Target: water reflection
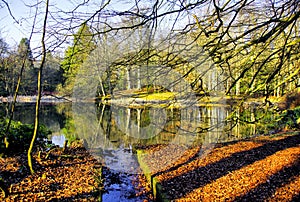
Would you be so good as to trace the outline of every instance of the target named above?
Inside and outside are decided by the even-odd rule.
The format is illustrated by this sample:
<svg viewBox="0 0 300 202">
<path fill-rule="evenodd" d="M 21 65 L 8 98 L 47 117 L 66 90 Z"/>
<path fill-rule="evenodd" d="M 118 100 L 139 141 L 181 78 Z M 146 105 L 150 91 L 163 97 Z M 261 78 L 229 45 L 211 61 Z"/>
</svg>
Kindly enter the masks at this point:
<svg viewBox="0 0 300 202">
<path fill-rule="evenodd" d="M 53 133 L 60 133 L 61 129 L 64 128 L 65 123 L 67 118 L 73 118 L 70 116 L 66 116 L 65 110 L 66 111 L 71 111 L 71 103 L 61 103 L 57 104 L 47 103 L 42 103 L 41 105 L 40 118 L 40 122 L 50 128 Z M 33 103 L 16 103 L 15 109 L 14 112 L 13 120 L 28 124 L 34 124 L 35 104 Z M 0 115 L 3 117 L 8 117 L 9 113 L 10 103 L 1 103 L 0 106 Z M 57 110 L 60 108 L 66 109 L 62 111 Z"/>
<path fill-rule="evenodd" d="M 254 124 L 244 124 L 239 121 L 240 118 L 245 119 L 249 122 L 254 121 L 259 116 L 257 110 L 251 108 L 248 110 L 237 110 L 233 112 L 231 106 L 205 107 L 188 107 L 180 109 L 176 108 L 156 108 L 152 107 L 134 108 L 129 108 L 112 105 L 113 106 L 91 103 L 77 103 L 72 105 L 71 103 L 60 103 L 56 104 L 43 104 L 41 107 L 41 123 L 50 128 L 55 136 L 63 135 L 67 138 L 81 138 L 86 139 L 90 148 L 114 149 L 122 147 L 127 150 L 136 145 L 166 144 L 170 143 L 183 144 L 187 145 L 219 142 L 224 142 L 247 137 L 257 133 L 259 128 Z M 33 123 L 35 106 L 33 104 L 17 103 L 13 119 L 26 123 Z M 0 111 L 2 116 L 6 116 L 8 106 L 4 104 L 0 104 Z M 232 119 L 228 119 L 230 114 Z"/>
<path fill-rule="evenodd" d="M 59 146 L 59 147 L 63 147 L 66 140 L 66 138 L 64 134 L 52 134 L 51 139 L 52 143 Z"/>
<path fill-rule="evenodd" d="M 130 176 L 140 173 L 136 159 L 134 150 L 138 147 L 157 144 L 164 145 L 160 151 L 167 152 L 175 145 L 184 152 L 188 147 L 195 145 L 201 145 L 202 150 L 212 148 L 215 143 L 224 142 L 241 139 L 255 134 L 258 130 L 255 124 L 244 124 L 239 121 L 240 119 L 250 121 L 256 119 L 258 112 L 254 109 L 238 109 L 234 111 L 232 107 L 228 106 L 203 107 L 191 106 L 183 108 L 169 108 L 139 107 L 131 108 L 112 105 L 106 105 L 94 103 L 82 103 L 78 102 L 74 103 L 43 104 L 41 108 L 41 122 L 51 129 L 53 133 L 52 139 L 55 144 L 62 146 L 65 139 L 79 138 L 85 140 L 87 144 L 87 148 L 97 159 L 104 160 L 110 174 L 115 173 L 117 175 L 127 173 L 129 177 L 123 179 L 128 188 L 131 180 Z M 33 123 L 35 105 L 18 103 L 15 111 L 14 120 L 18 120 L 26 123 Z M 103 198 L 115 197 L 117 193 L 122 194 L 120 186 L 113 183 L 106 185 L 111 192 L 103 194 Z M 5 105 L 1 105 L 1 112 L 5 117 L 7 109 Z M 173 162 L 170 161 L 165 164 L 166 167 L 171 166 Z M 132 186 L 130 189 L 135 190 Z"/>
<path fill-rule="evenodd" d="M 178 145 L 183 149 L 195 145 L 200 145 L 204 148 L 210 148 L 216 143 L 222 141 L 228 141 L 228 137 L 232 139 L 233 135 L 228 135 L 224 138 L 228 132 L 225 130 L 226 118 L 229 113 L 230 108 L 224 106 L 214 107 L 204 107 L 190 106 L 183 108 L 161 108 L 149 107 L 131 108 L 112 105 L 96 105 L 93 103 L 76 103 L 72 109 L 77 136 L 86 140 L 89 150 L 96 156 L 104 157 L 107 165 L 115 169 L 125 172 L 132 172 L 130 166 L 135 157 L 131 152 L 133 148 L 150 145 L 165 145 L 165 150 L 168 150 L 168 145 Z M 169 161 L 166 166 L 173 163 Z"/>
<path fill-rule="evenodd" d="M 162 108 L 148 107 L 132 108 L 92 103 L 59 103 L 55 105 L 51 104 L 43 104 L 41 108 L 41 122 L 51 129 L 53 133 L 52 139 L 54 143 L 62 146 L 65 139 L 73 139 L 78 138 L 86 140 L 88 148 L 94 155 L 100 159 L 104 157 L 107 162 L 113 168 L 123 170 L 129 168 L 135 158 L 132 150 L 141 146 L 163 144 L 168 149 L 167 145 L 172 144 L 190 146 L 197 145 L 208 146 L 220 142 L 225 142 L 245 138 L 257 133 L 257 128 L 255 124 L 244 124 L 239 121 L 241 118 L 249 121 L 254 120 L 257 116 L 257 111 L 251 108 L 248 110 L 239 109 L 233 112 L 231 107 L 227 106 L 209 107 L 199 107 L 191 106 L 183 108 Z M 34 105 L 17 103 L 16 110 L 14 116 L 14 120 L 18 120 L 27 123 L 33 123 L 34 119 Z M 1 105 L 2 109 L 1 112 L 5 115 L 5 105 Z M 232 119 L 226 119 L 231 115 Z"/>
</svg>

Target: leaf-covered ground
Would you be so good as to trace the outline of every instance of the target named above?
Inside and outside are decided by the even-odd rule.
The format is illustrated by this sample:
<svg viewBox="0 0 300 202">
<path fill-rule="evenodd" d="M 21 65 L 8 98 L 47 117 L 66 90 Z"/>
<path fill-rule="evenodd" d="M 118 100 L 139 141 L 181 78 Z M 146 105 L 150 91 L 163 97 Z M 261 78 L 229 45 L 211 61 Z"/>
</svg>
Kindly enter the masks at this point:
<svg viewBox="0 0 300 202">
<path fill-rule="evenodd" d="M 147 163 L 153 177 L 156 177 L 162 185 L 163 192 L 167 194 L 170 200 L 175 201 L 300 201 L 300 132 L 292 135 L 286 134 L 281 134 L 275 137 L 264 136 L 241 141 L 218 145 L 209 152 L 205 154 L 201 152 L 200 147 L 191 148 L 186 150 L 182 156 L 178 158 L 176 162 L 166 166 L 166 162 L 168 162 L 168 156 L 172 156 L 177 153 L 175 148 L 171 153 L 166 153 L 162 145 L 145 149 L 146 153 L 143 157 L 143 161 Z M 160 151 L 164 151 L 164 156 L 160 155 Z"/>
<path fill-rule="evenodd" d="M 162 184 L 163 192 L 167 194 L 172 201 L 299 201 L 300 197 L 300 132 L 292 135 L 284 134 L 274 137 L 263 136 L 246 140 L 217 145 L 207 153 L 203 153 L 200 147 L 187 148 L 168 145 L 168 152 L 163 144 L 142 149 L 147 153 L 144 158 L 153 174 Z M 4 181 L 9 187 L 10 195 L 4 201 L 98 201 L 99 193 L 101 189 L 101 180 L 99 180 L 99 171 L 100 165 L 84 148 L 70 149 L 64 153 L 59 150 L 52 152 L 47 160 L 43 152 L 40 161 L 34 155 L 35 175 L 30 175 L 27 166 L 27 155 L 22 155 L 6 158 L 0 158 L 0 174 Z M 141 191 L 139 194 L 144 194 L 151 191 L 144 189 L 146 182 L 145 178 L 140 178 L 139 182 L 135 183 Z M 170 164 L 166 163 L 168 159 L 177 158 Z"/>
<path fill-rule="evenodd" d="M 4 201 L 97 201 L 101 187 L 100 171 L 101 165 L 83 148 L 72 148 L 63 153 L 58 149 L 50 153 L 49 157 L 45 160 L 46 154 L 43 152 L 39 161 L 37 155 L 34 155 L 34 165 L 35 173 L 31 176 L 27 167 L 27 155 L 24 154 L 16 156 L 4 158 L 0 158 L 0 175 L 7 186 L 8 184 L 9 195 Z M 1 201 L 5 199 L 0 197 Z"/>
</svg>

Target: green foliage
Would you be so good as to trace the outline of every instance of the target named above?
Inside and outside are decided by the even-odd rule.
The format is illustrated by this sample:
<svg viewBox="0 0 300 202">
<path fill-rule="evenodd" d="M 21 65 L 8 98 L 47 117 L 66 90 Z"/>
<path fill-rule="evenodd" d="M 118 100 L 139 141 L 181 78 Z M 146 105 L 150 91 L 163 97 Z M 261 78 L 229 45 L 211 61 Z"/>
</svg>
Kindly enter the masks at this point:
<svg viewBox="0 0 300 202">
<path fill-rule="evenodd" d="M 20 62 L 23 62 L 24 58 L 25 60 L 25 66 L 33 68 L 33 58 L 32 51 L 30 47 L 30 41 L 26 38 L 22 38 L 18 46 L 18 55 L 20 58 Z"/>
<path fill-rule="evenodd" d="M 276 119 L 277 127 L 281 128 L 294 129 L 299 129 L 300 127 L 299 123 L 300 115 L 300 106 L 299 106 L 292 110 L 286 110 L 281 113 Z"/>
<path fill-rule="evenodd" d="M 17 84 L 18 78 L 20 74 L 23 66 L 21 81 L 18 94 L 21 95 L 35 95 L 37 87 L 37 79 L 38 69 L 40 66 L 40 60 L 34 60 L 30 46 L 30 42 L 27 38 L 23 38 L 20 42 L 16 50 L 10 50 L 7 44 L 0 37 L 0 96 L 5 96 L 13 95 L 15 91 Z M 43 83 L 43 91 L 50 92 L 54 92 L 58 84 L 62 83 L 62 72 L 60 68 L 60 63 L 59 58 L 54 56 L 48 51 L 46 59 L 46 62 L 44 66 Z"/>
<path fill-rule="evenodd" d="M 66 94 L 71 94 L 73 89 L 76 75 L 84 62 L 88 57 L 90 53 L 94 50 L 96 46 L 94 42 L 93 35 L 88 25 L 87 24 L 83 24 L 79 29 L 77 33 L 74 36 L 74 38 L 73 45 L 68 47 L 65 53 L 65 57 L 63 61 L 61 63 L 61 67 L 64 73 L 64 78 L 65 80 L 64 85 L 62 90 L 64 90 Z"/>
<path fill-rule="evenodd" d="M 280 112 L 276 111 L 272 108 L 259 108 L 253 109 L 249 108 L 241 110 L 238 118 L 241 128 L 243 128 L 242 134 L 251 136 L 253 131 L 251 128 L 255 127 L 255 134 L 265 134 L 276 133 L 283 130 L 296 130 L 300 129 L 300 105 L 298 107 Z"/>
<path fill-rule="evenodd" d="M 5 134 L 5 130 L 8 120 L 6 119 L 0 119 L 0 153 L 13 153 L 22 152 L 27 150 L 30 144 L 32 137 L 34 127 L 33 124 L 24 124 L 18 121 L 12 121 L 11 125 L 7 134 Z M 44 126 L 45 125 L 40 125 L 39 128 L 38 136 L 35 144 L 35 148 L 45 148 L 47 143 L 45 140 L 51 132 L 51 131 Z M 8 142 L 9 143 L 7 149 L 4 141 L 5 137 L 7 138 Z"/>
<path fill-rule="evenodd" d="M 58 85 L 62 83 L 63 79 L 63 73 L 61 68 L 60 67 L 60 59 L 51 54 L 51 52 L 48 52 L 46 56 L 46 61 L 43 70 L 43 91 L 46 92 L 55 92 L 57 89 Z"/>
<path fill-rule="evenodd" d="M 14 77 L 18 77 L 22 70 L 22 75 L 20 87 L 19 92 L 19 94 L 26 95 L 31 95 L 35 94 L 36 90 L 36 86 L 37 72 L 34 66 L 34 59 L 32 53 L 32 51 L 30 45 L 30 41 L 26 38 L 22 38 L 18 46 L 18 47 L 15 57 L 14 55 L 15 65 L 17 68 L 17 72 L 16 70 Z M 12 90 L 15 90 L 15 86 L 14 89 Z"/>
<path fill-rule="evenodd" d="M 70 118 L 70 117 L 66 119 L 64 128 L 61 129 L 62 135 L 63 133 L 66 138 L 67 138 L 69 143 L 70 143 L 74 141 L 78 138 L 76 134 L 76 129 L 74 121 L 74 119 Z"/>
<path fill-rule="evenodd" d="M 271 132 L 275 132 L 288 129 L 295 130 L 300 128 L 300 106 L 297 107 L 293 109 L 285 110 L 278 114 L 273 110 L 259 109 L 261 110 L 255 110 L 255 117 L 256 121 L 252 123 L 256 125 L 257 132 L 261 134 L 267 134 Z M 250 110 L 245 110 L 241 115 L 240 119 L 242 123 L 243 122 L 247 123 L 246 126 L 250 121 Z"/>
<path fill-rule="evenodd" d="M 238 94 L 258 96 L 272 95 L 277 96 L 281 96 L 289 92 L 299 85 L 298 75 L 300 70 L 299 65 L 299 45 L 299 26 L 299 12 L 292 12 L 293 3 L 287 3 L 284 1 L 278 1 L 278 4 L 266 3 L 258 9 L 253 9 L 259 7 L 260 3 L 258 1 L 246 2 L 242 5 L 238 3 L 234 5 L 225 1 L 228 3 L 220 3 L 220 9 L 238 10 L 236 14 L 236 18 L 230 22 L 231 26 L 225 23 L 231 17 L 231 12 L 223 12 L 223 16 L 215 15 L 216 9 L 211 9 L 206 17 L 198 17 L 194 15 L 198 30 L 190 33 L 190 36 L 196 40 L 199 46 L 204 48 L 204 51 L 208 53 L 214 61 L 216 66 L 222 67 L 223 75 L 222 81 L 226 86 L 226 90 L 227 94 Z M 276 7 L 281 9 L 282 13 L 278 21 L 272 24 L 272 30 L 269 23 L 275 19 L 270 7 Z M 218 21 L 222 23 L 216 26 L 211 26 L 209 22 L 213 24 Z M 267 10 L 268 14 L 262 16 Z"/>
<path fill-rule="evenodd" d="M 5 43 L 0 43 L 1 56 L 0 57 L 0 96 L 4 96 L 13 95 L 17 85 L 18 78 L 20 75 L 22 69 L 22 74 L 20 86 L 19 90 L 19 94 L 27 95 L 29 94 L 33 94 L 35 91 L 36 72 L 35 71 L 33 61 L 34 61 L 31 49 L 29 40 L 27 38 L 23 38 L 18 45 L 17 49 L 13 50 L 9 49 L 8 45 L 5 45 Z"/>
</svg>

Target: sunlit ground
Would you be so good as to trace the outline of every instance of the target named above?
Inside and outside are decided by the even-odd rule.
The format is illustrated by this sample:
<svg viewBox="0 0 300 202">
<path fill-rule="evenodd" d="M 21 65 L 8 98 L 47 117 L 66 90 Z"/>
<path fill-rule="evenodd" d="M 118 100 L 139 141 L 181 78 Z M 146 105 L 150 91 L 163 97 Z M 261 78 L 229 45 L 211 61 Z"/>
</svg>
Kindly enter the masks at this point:
<svg viewBox="0 0 300 202">
<path fill-rule="evenodd" d="M 160 165 L 167 161 L 167 156 L 174 155 L 175 151 L 165 154 L 164 158 L 158 156 L 157 148 L 150 148 L 143 157 L 148 167 L 152 172 L 152 177 L 156 177 L 162 186 L 162 192 L 167 194 L 169 199 L 177 201 L 255 201 L 259 200 L 274 201 L 295 201 L 299 199 L 300 189 L 300 133 L 291 136 L 286 134 L 282 136 L 274 137 L 267 137 L 265 136 L 243 141 L 230 143 L 226 145 L 219 145 L 207 154 L 197 155 L 197 149 L 194 148 L 186 151 L 184 156 L 168 167 Z M 160 166 L 161 170 L 157 169 Z"/>
</svg>

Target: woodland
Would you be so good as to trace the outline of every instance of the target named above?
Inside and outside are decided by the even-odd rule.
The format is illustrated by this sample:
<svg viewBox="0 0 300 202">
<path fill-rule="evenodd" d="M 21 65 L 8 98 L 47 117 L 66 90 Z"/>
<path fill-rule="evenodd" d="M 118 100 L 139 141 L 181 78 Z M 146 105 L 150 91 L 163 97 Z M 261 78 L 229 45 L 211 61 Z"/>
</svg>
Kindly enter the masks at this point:
<svg viewBox="0 0 300 202">
<path fill-rule="evenodd" d="M 265 133 L 274 132 L 291 132 L 295 136 L 282 139 L 255 140 L 249 147 L 254 148 L 262 146 L 263 141 L 270 142 L 267 146 L 279 146 L 271 141 L 283 142 L 299 148 L 300 106 L 300 2 L 296 0 L 173 0 L 91 1 L 67 0 L 68 7 L 61 7 L 53 0 L 36 0 L 24 5 L 31 11 L 27 21 L 29 25 L 26 34 L 17 45 L 9 44 L 4 33 L 0 33 L 0 103 L 9 103 L 6 109 L 9 113 L 0 117 L 0 161 L 9 162 L 14 155 L 21 156 L 27 165 L 23 164 L 25 173 L 34 175 L 36 169 L 41 181 L 49 175 L 39 173 L 40 167 L 55 164 L 64 158 L 66 165 L 70 160 L 80 161 L 86 157 L 85 165 L 98 169 L 98 165 L 82 150 L 71 144 L 57 150 L 49 143 L 41 140 L 51 133 L 44 125 L 39 124 L 41 101 L 44 96 L 49 96 L 58 100 L 105 102 L 122 97 L 130 97 L 158 101 L 173 99 L 185 100 L 191 93 L 199 103 L 221 104 L 225 102 L 233 106 L 235 110 L 253 103 L 260 111 L 260 115 L 247 119 L 232 114 L 227 117 L 237 123 L 242 122 L 266 125 Z M 28 125 L 13 120 L 14 109 L 19 96 L 34 97 L 36 107 L 34 124 Z M 166 173 L 159 175 L 153 171 L 164 186 L 168 187 L 166 192 L 180 201 L 179 193 L 173 193 L 172 188 L 178 185 L 173 180 L 181 180 L 185 175 L 179 175 L 173 179 Z M 21 23 L 12 11 L 13 4 L 5 0 L 0 0 L 0 12 L 7 12 L 10 19 L 17 24 Z M 5 173 L 0 169 L 0 186 L 4 196 L 9 195 L 8 186 L 14 183 L 7 179 Z M 207 163 L 193 159 L 193 148 L 187 153 L 188 162 L 197 169 Z M 101 192 L 101 177 L 92 178 L 91 193 Z M 291 149 L 290 158 L 299 163 L 299 151 Z M 220 160 L 216 150 L 208 161 Z M 232 148 L 238 148 L 236 152 L 240 152 L 244 149 L 232 142 Z M 300 190 L 295 189 L 294 201 L 298 197 Z M 292 166 L 293 176 L 297 176 L 296 167 Z M 183 191 L 187 195 L 196 192 L 195 186 L 193 191 Z M 169 172 L 181 172 L 178 166 Z M 240 195 L 240 200 L 247 199 L 248 195 Z M 248 162 L 242 162 L 243 165 L 253 165 Z M 93 195 L 83 194 L 85 198 Z M 184 84 L 178 84 L 181 79 Z M 253 149 L 254 154 L 259 150 Z M 38 41 L 37 45 L 31 42 Z"/>
</svg>

